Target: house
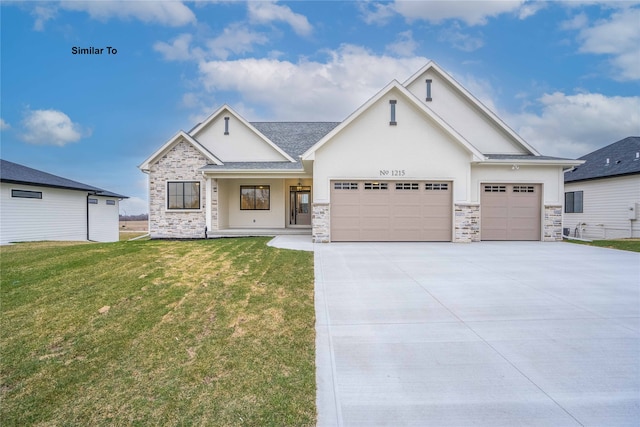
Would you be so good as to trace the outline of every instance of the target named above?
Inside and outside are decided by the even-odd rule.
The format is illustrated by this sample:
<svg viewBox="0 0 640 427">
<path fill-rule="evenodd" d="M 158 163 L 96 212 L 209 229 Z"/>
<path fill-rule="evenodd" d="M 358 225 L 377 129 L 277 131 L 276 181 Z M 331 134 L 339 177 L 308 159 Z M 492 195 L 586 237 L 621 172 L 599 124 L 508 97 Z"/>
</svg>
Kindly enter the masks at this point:
<svg viewBox="0 0 640 427">
<path fill-rule="evenodd" d="M 231 234 L 303 231 L 311 234 L 313 242 L 362 241 L 434 241 L 473 242 L 483 240 L 522 240 L 555 241 L 562 239 L 563 170 L 582 162 L 541 155 L 433 61 L 429 62 L 405 82 L 392 81 L 341 123 L 249 122 L 227 105 L 222 106 L 188 132 L 179 131 L 145 160 L 138 168 L 149 175 L 150 233 L 152 238 L 201 238 Z"/>
<path fill-rule="evenodd" d="M 15 242 L 50 240 L 67 241 L 85 241 L 110 242 L 119 241 L 119 201 L 127 197 L 11 162 L 0 159 L 0 244 Z"/>
<path fill-rule="evenodd" d="M 566 235 L 591 239 L 636 238 L 640 237 L 640 159 L 640 136 L 630 136 L 579 158 L 586 163 L 568 170 L 564 175 L 565 187 L 565 211 L 563 223 Z"/>
</svg>

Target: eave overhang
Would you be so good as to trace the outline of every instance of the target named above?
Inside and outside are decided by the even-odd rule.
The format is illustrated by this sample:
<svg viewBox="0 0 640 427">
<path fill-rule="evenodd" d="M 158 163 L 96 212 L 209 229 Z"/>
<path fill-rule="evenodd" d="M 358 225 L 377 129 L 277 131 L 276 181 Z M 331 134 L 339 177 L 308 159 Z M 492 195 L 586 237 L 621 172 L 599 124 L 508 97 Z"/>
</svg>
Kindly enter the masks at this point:
<svg viewBox="0 0 640 427">
<path fill-rule="evenodd" d="M 525 165 L 548 166 L 561 166 L 569 168 L 584 164 L 584 160 L 558 159 L 538 159 L 534 158 L 528 159 L 492 159 L 488 159 L 479 161 L 471 161 L 475 165 Z"/>
</svg>

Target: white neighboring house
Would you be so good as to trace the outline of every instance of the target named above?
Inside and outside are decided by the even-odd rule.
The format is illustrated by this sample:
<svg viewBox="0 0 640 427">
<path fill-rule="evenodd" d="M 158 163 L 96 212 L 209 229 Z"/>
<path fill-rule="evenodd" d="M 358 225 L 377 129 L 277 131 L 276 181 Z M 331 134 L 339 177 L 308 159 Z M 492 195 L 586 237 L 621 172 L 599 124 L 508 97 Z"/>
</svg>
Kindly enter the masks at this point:
<svg viewBox="0 0 640 427">
<path fill-rule="evenodd" d="M 0 159 L 0 244 L 15 242 L 52 240 L 61 241 L 82 241 L 113 242 L 119 240 L 119 201 L 127 197 L 11 162 Z"/>
<path fill-rule="evenodd" d="M 562 239 L 563 170 L 583 162 L 541 155 L 433 61 L 429 62 L 405 82 L 392 81 L 341 123 L 312 122 L 249 122 L 225 104 L 188 132 L 180 131 L 148 157 L 138 168 L 149 175 L 150 233 L 152 238 L 198 238 L 243 234 L 309 233 L 314 242 L 359 241 L 428 241 L 473 242 L 483 240 L 522 240 L 557 241 Z"/>
<path fill-rule="evenodd" d="M 586 163 L 566 172 L 564 177 L 565 185 L 565 210 L 563 225 L 566 235 L 591 239 L 640 238 L 640 136 L 630 136 L 579 158 Z"/>
</svg>

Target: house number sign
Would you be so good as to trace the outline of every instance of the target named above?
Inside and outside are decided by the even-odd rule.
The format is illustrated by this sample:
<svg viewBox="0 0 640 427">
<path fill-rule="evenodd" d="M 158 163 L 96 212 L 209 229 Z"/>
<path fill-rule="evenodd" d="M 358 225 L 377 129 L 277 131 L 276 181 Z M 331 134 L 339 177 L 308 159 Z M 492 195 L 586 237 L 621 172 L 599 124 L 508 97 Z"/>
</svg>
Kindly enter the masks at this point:
<svg viewBox="0 0 640 427">
<path fill-rule="evenodd" d="M 386 176 L 401 177 L 406 175 L 406 171 L 404 169 L 400 170 L 392 169 L 393 170 L 386 169 L 383 169 L 379 170 L 379 176 Z"/>
</svg>

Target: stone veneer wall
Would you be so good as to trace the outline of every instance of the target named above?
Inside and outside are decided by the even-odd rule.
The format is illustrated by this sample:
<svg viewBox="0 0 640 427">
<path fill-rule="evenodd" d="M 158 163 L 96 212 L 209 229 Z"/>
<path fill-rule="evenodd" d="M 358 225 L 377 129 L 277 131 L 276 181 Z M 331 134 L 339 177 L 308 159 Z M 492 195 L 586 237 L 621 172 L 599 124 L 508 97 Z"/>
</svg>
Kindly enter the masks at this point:
<svg viewBox="0 0 640 427">
<path fill-rule="evenodd" d="M 545 205 L 544 210 L 544 218 L 543 241 L 547 242 L 550 241 L 562 241 L 562 212 L 563 210 L 561 205 Z"/>
<path fill-rule="evenodd" d="M 327 203 L 313 203 L 312 212 L 312 239 L 313 243 L 326 243 L 330 242 L 330 205 Z"/>
<path fill-rule="evenodd" d="M 454 242 L 459 243 L 480 242 L 480 206 L 477 204 L 455 204 L 454 211 L 455 211 L 454 228 Z"/>
<path fill-rule="evenodd" d="M 198 169 L 207 164 L 207 159 L 188 143 L 181 141 L 172 148 L 155 163 L 151 166 L 149 174 L 150 195 L 150 216 L 149 221 L 151 238 L 204 238 L 206 222 L 206 181 Z M 192 211 L 173 211 L 167 210 L 167 181 L 200 181 L 201 209 Z"/>
</svg>

